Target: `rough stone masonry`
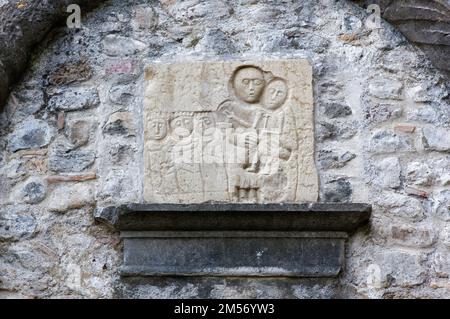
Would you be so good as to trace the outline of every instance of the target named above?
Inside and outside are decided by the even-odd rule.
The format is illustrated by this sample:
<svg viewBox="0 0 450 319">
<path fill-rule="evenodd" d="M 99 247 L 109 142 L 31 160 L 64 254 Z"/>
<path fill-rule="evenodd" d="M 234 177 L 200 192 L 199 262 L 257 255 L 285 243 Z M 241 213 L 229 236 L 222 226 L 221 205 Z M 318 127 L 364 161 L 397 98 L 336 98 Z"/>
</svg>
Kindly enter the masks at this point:
<svg viewBox="0 0 450 319">
<path fill-rule="evenodd" d="M 133 297 L 183 297 L 316 298 L 348 297 L 365 298 L 450 297 L 450 113 L 448 81 L 431 64 L 425 55 L 382 19 L 378 28 L 367 28 L 368 13 L 348 1 L 215 1 L 183 1 L 110 1 L 83 17 L 81 29 L 60 28 L 50 34 L 36 51 L 22 80 L 13 89 L 0 121 L 0 297 L 49 298 L 113 297 L 119 295 L 122 288 L 118 271 L 122 249 L 118 234 L 93 218 L 93 208 L 144 201 L 144 67 L 154 62 L 215 61 L 231 59 L 257 60 L 307 59 L 312 65 L 314 107 L 315 161 L 319 177 L 319 202 L 365 202 L 373 205 L 371 225 L 357 232 L 350 240 L 346 258 L 346 268 L 337 283 L 321 280 L 221 278 L 210 281 L 186 278 L 175 282 L 165 279 L 150 282 Z"/>
</svg>

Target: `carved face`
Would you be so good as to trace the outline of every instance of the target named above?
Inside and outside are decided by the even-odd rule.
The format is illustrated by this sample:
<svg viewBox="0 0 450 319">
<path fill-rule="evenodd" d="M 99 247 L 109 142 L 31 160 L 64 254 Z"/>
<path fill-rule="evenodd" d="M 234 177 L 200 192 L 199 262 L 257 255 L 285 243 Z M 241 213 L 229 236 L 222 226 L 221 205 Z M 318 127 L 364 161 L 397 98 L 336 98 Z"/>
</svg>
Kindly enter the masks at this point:
<svg viewBox="0 0 450 319">
<path fill-rule="evenodd" d="M 248 103 L 255 103 L 259 102 L 262 93 L 264 89 L 265 83 L 264 77 L 262 71 L 254 67 L 246 67 L 237 71 L 234 78 L 233 83 L 234 89 L 237 96 L 244 101 Z"/>
<path fill-rule="evenodd" d="M 214 117 L 210 114 L 204 114 L 206 115 L 201 115 L 198 119 L 197 125 L 201 133 L 205 135 L 210 135 L 214 132 L 215 126 L 215 122 Z"/>
<path fill-rule="evenodd" d="M 177 117 L 171 121 L 170 125 L 174 133 L 178 136 L 182 138 L 188 137 L 192 132 L 193 130 L 193 120 L 191 117 L 187 116 L 179 116 Z"/>
<path fill-rule="evenodd" d="M 152 119 L 150 122 L 148 127 L 150 140 L 151 139 L 156 140 L 160 140 L 164 138 L 166 136 L 167 132 L 167 125 L 165 120 L 161 119 Z"/>
<path fill-rule="evenodd" d="M 274 110 L 280 107 L 286 100 L 288 91 L 286 83 L 281 79 L 274 79 L 268 83 L 264 93 L 263 102 L 264 102 L 264 106 L 268 109 Z"/>
</svg>

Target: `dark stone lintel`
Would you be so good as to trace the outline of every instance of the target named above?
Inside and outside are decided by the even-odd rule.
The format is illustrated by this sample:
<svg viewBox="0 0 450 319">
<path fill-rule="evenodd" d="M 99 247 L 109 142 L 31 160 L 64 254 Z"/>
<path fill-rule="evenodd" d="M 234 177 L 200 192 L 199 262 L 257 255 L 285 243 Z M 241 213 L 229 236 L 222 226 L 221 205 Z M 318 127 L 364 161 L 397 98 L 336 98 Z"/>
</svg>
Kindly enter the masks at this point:
<svg viewBox="0 0 450 319">
<path fill-rule="evenodd" d="M 343 269 L 345 252 L 345 242 L 348 235 L 370 219 L 371 206 L 366 204 L 316 203 L 286 204 L 253 204 L 203 203 L 201 204 L 132 204 L 96 209 L 95 216 L 98 221 L 105 222 L 120 230 L 124 243 L 124 260 L 121 270 L 121 277 L 181 277 L 185 276 L 236 277 L 337 277 Z"/>
<path fill-rule="evenodd" d="M 130 204 L 96 209 L 95 216 L 98 221 L 105 222 L 122 231 L 342 231 L 350 233 L 369 220 L 371 213 L 371 205 L 358 203 L 312 203 L 290 204 L 244 204 L 222 203 L 203 203 L 201 204 Z"/>
</svg>

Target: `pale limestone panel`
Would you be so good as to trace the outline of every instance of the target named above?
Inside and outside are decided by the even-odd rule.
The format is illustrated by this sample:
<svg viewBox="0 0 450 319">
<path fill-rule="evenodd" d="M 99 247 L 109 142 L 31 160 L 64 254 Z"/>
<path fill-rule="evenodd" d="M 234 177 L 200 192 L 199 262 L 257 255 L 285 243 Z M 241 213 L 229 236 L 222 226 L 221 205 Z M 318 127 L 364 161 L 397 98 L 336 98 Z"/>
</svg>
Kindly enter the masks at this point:
<svg viewBox="0 0 450 319">
<path fill-rule="evenodd" d="M 167 203 L 194 203 L 210 201 L 266 203 L 316 201 L 318 196 L 318 180 L 314 157 L 314 138 L 312 68 L 306 59 L 291 59 L 287 60 L 156 63 L 147 67 L 145 75 L 144 122 L 144 200 L 148 202 Z"/>
</svg>

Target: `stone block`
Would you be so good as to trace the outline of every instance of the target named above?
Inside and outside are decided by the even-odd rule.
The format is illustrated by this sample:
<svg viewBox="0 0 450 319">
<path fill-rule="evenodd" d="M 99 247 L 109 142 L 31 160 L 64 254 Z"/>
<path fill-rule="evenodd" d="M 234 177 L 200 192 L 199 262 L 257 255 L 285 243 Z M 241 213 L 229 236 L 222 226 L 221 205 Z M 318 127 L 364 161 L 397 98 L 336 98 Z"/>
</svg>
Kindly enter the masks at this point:
<svg viewBox="0 0 450 319">
<path fill-rule="evenodd" d="M 145 77 L 144 116 L 144 198 L 146 202 L 191 203 L 210 201 L 263 203 L 282 202 L 316 201 L 318 196 L 318 177 L 315 169 L 312 76 L 311 66 L 307 60 L 284 60 L 208 62 L 156 63 L 147 67 Z"/>
<path fill-rule="evenodd" d="M 29 118 L 23 122 L 16 127 L 13 133 L 11 133 L 8 139 L 8 149 L 13 152 L 20 150 L 34 148 L 39 148 L 48 145 L 53 134 L 53 132 L 49 125 L 46 122 L 32 118 Z"/>
</svg>

